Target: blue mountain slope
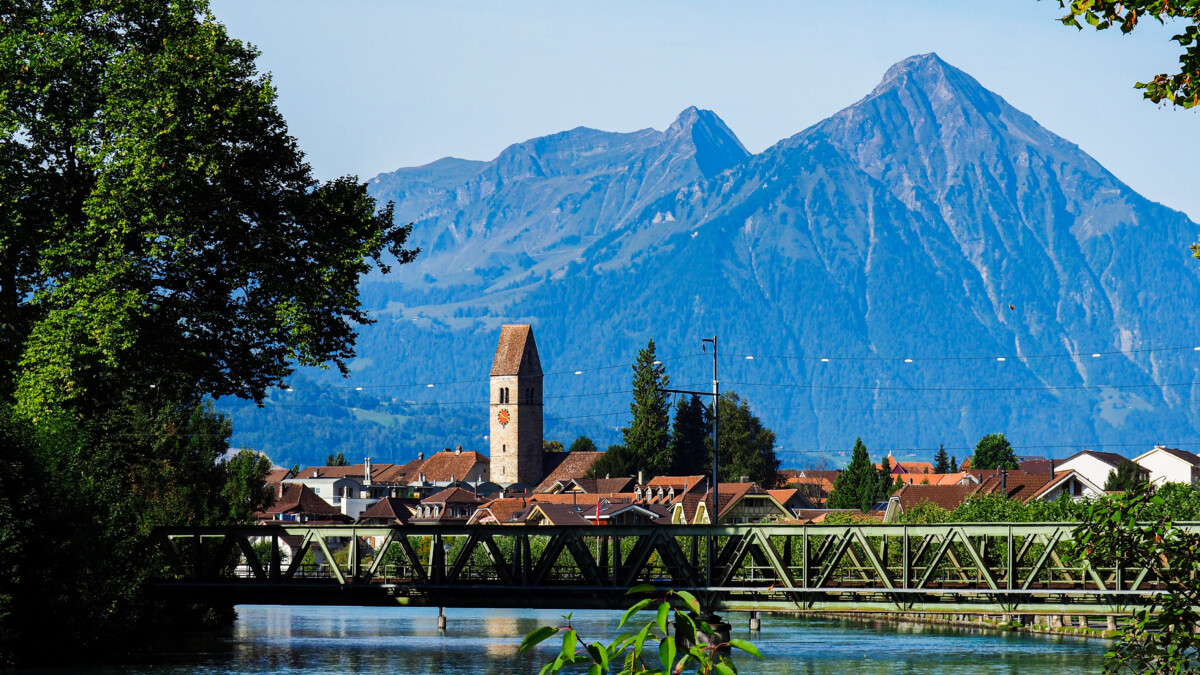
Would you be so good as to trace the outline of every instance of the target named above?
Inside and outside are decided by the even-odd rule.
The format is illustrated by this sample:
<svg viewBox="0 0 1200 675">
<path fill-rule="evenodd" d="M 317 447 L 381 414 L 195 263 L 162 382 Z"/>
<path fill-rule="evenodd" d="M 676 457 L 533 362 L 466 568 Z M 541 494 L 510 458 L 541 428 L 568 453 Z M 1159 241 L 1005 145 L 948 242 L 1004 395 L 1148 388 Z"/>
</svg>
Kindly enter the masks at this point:
<svg viewBox="0 0 1200 675">
<path fill-rule="evenodd" d="M 442 431 L 446 440 L 484 447 L 486 374 L 500 323 L 533 322 L 548 373 L 547 436 L 569 442 L 580 432 L 613 442 L 628 410 L 628 368 L 588 369 L 631 362 L 637 349 L 654 337 L 667 361 L 674 383 L 709 388 L 709 364 L 696 350 L 700 337 L 717 333 L 727 357 L 721 363 L 723 387 L 740 392 L 778 434 L 786 465 L 804 465 L 843 452 L 861 435 L 870 447 L 929 457 L 940 443 L 961 457 L 982 434 L 1002 430 L 1028 454 L 1069 455 L 1084 445 L 1134 453 L 1155 442 L 1182 443 L 1200 439 L 1194 382 L 1200 352 L 1144 350 L 1198 343 L 1200 278 L 1186 248 L 1196 228 L 1184 215 L 1141 198 L 1078 148 L 1048 131 L 967 75 L 932 54 L 909 58 L 890 69 L 876 89 L 852 107 L 752 157 L 714 113 L 689 108 L 666 130 L 615 134 L 581 128 L 511 146 L 489 163 L 446 160 L 377 177 L 371 188 L 380 199 L 393 199 L 425 251 L 418 262 L 364 287 L 364 299 L 381 320 L 363 331 L 354 381 L 395 399 L 460 404 L 479 424 Z M 427 447 L 399 447 L 390 452 L 401 459 Z"/>
</svg>

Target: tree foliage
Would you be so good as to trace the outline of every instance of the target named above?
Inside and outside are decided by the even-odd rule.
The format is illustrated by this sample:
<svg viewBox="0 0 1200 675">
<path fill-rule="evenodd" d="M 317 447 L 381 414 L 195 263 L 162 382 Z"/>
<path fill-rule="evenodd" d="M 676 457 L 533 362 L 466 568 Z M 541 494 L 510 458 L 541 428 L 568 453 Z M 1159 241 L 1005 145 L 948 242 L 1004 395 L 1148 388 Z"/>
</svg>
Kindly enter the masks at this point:
<svg viewBox="0 0 1200 675">
<path fill-rule="evenodd" d="M 565 449 L 561 441 L 543 440 L 542 448 L 543 452 L 564 452 Z"/>
<path fill-rule="evenodd" d="M 711 423 L 708 409 L 697 395 L 690 395 L 680 401 L 677 406 L 671 434 L 670 451 L 672 458 L 671 475 L 707 475 L 711 470 L 711 453 L 710 449 Z"/>
<path fill-rule="evenodd" d="M 660 390 L 669 386 L 669 378 L 664 367 L 657 359 L 654 341 L 650 340 L 646 348 L 639 351 L 633 370 L 633 400 L 630 406 L 632 417 L 629 426 L 622 429 L 624 444 L 630 455 L 638 464 L 635 470 L 643 470 L 649 475 L 665 475 L 671 471 L 672 459 L 670 454 L 669 405 L 667 395 Z"/>
<path fill-rule="evenodd" d="M 774 488 L 778 481 L 779 462 L 774 449 L 775 433 L 764 426 L 761 421 L 751 410 L 747 401 L 731 391 L 720 394 L 718 440 L 720 448 L 718 467 L 718 476 L 721 481 L 732 482 L 740 481 L 743 476 L 765 488 Z M 705 441 L 709 451 L 705 465 L 711 466 L 712 437 L 706 434 Z M 711 424 L 711 406 L 709 411 Z"/>
<path fill-rule="evenodd" d="M 345 456 L 344 453 L 339 451 L 337 454 L 331 453 L 326 458 L 325 465 L 331 467 L 343 467 L 351 465 L 349 461 Z"/>
<path fill-rule="evenodd" d="M 1104 491 L 1127 491 L 1132 489 L 1136 486 L 1147 482 L 1143 469 L 1129 459 L 1123 459 L 1115 470 L 1109 474 L 1104 486 Z"/>
<path fill-rule="evenodd" d="M 585 476 L 592 478 L 621 477 L 629 477 L 636 476 L 641 467 L 640 458 L 634 455 L 625 445 L 613 444 L 593 463 Z"/>
<path fill-rule="evenodd" d="M 890 475 L 883 476 L 881 471 L 875 467 L 871 461 L 866 447 L 860 438 L 856 440 L 849 465 L 836 479 L 827 503 L 827 508 L 836 509 L 858 509 L 864 512 L 870 509 L 873 505 L 889 496 L 893 485 Z"/>
<path fill-rule="evenodd" d="M 592 439 L 586 436 L 581 435 L 572 443 L 569 449 L 569 452 L 596 452 L 597 450 L 596 446 Z"/>
<path fill-rule="evenodd" d="M 1150 493 L 1149 485 L 1138 484 L 1119 497 L 1099 500 L 1092 505 L 1087 518 L 1076 531 L 1075 536 L 1084 547 L 1085 561 L 1096 569 L 1110 568 L 1119 563 L 1134 568 L 1150 563 L 1152 578 L 1165 593 L 1150 595 L 1151 603 L 1135 608 L 1129 627 L 1106 655 L 1105 672 L 1196 673 L 1200 638 L 1194 631 L 1200 620 L 1200 538 L 1200 534 L 1176 527 L 1172 517 L 1162 512 L 1167 505 L 1164 498 Z"/>
<path fill-rule="evenodd" d="M 1002 433 L 984 435 L 977 444 L 974 455 L 971 460 L 971 469 L 978 470 L 999 469 L 1004 468 L 1014 470 L 1019 468 L 1019 463 L 1009 442 Z"/>
<path fill-rule="evenodd" d="M 1082 30 L 1080 19 L 1098 30 L 1104 30 L 1116 25 L 1124 35 L 1132 32 L 1139 22 L 1150 18 L 1164 25 L 1169 20 L 1182 20 L 1184 24 L 1181 31 L 1172 37 L 1184 50 L 1179 59 L 1178 72 L 1157 74 L 1147 82 L 1135 83 L 1135 88 L 1143 90 L 1145 98 L 1157 104 L 1166 101 L 1183 108 L 1191 108 L 1200 103 L 1200 27 L 1200 0 L 1059 0 L 1060 6 L 1069 12 L 1060 19 L 1064 24 Z"/>
<path fill-rule="evenodd" d="M 939 445 L 939 449 L 934 458 L 934 473 L 943 474 L 951 472 L 951 468 L 950 459 L 945 450 L 943 445 Z"/>
<path fill-rule="evenodd" d="M 5 395 L 16 394 L 20 411 L 33 417 L 64 404 L 86 410 L 110 400 L 109 392 L 154 388 L 175 401 L 203 394 L 262 398 L 265 389 L 292 373 L 293 364 L 316 365 L 331 362 L 342 370 L 353 353 L 355 327 L 369 321 L 357 298 L 358 283 L 372 261 L 386 269 L 385 253 L 404 263 L 417 253 L 403 247 L 411 228 L 395 225 L 390 206 L 379 211 L 363 185 L 351 177 L 318 183 L 275 106 L 275 89 L 255 67 L 256 51 L 228 35 L 201 0 L 122 0 L 101 5 L 15 0 L 0 13 L 0 216 L 0 369 L 17 375 L 0 383 Z"/>
</svg>

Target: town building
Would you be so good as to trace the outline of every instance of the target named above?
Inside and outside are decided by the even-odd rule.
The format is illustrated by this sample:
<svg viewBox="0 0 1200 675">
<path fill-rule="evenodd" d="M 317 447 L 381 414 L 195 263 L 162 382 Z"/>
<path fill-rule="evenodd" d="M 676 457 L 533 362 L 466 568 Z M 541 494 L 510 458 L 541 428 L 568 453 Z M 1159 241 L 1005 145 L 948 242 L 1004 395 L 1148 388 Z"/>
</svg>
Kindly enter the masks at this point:
<svg viewBox="0 0 1200 675">
<path fill-rule="evenodd" d="M 1195 484 L 1200 483 L 1200 456 L 1179 449 L 1156 446 L 1153 449 L 1137 457 L 1133 461 L 1148 471 L 1151 483 L 1157 485 L 1171 482 L 1176 483 Z"/>
<path fill-rule="evenodd" d="M 490 374 L 490 412 L 489 431 L 491 466 L 491 480 L 500 485 L 524 487 L 531 490 L 543 479 L 543 373 L 531 325 L 503 325 Z"/>
</svg>

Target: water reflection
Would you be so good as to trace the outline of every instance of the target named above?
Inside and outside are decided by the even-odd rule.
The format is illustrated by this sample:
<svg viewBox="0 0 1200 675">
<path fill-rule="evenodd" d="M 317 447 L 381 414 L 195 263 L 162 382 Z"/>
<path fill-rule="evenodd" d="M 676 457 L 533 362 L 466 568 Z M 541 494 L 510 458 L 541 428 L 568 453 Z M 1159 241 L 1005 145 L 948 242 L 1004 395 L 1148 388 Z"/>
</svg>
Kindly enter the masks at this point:
<svg viewBox="0 0 1200 675">
<path fill-rule="evenodd" d="M 120 669 L 124 672 L 229 674 L 236 673 L 322 673 L 339 672 L 403 674 L 535 674 L 561 643 L 549 640 L 540 653 L 521 657 L 515 653 L 523 636 L 538 626 L 561 623 L 561 611 L 447 610 L 448 630 L 443 634 L 437 630 L 437 609 L 404 608 L 264 607 L 239 607 L 239 618 L 232 632 L 223 637 L 185 644 L 160 656 L 154 666 Z M 868 623 L 764 614 L 761 633 L 749 634 L 747 615 L 729 614 L 735 636 L 755 641 L 765 656 L 761 662 L 746 656 L 741 672 L 774 675 L 844 675 L 852 668 L 855 675 L 882 673 L 1016 674 L 1032 672 L 1087 673 L 1101 671 L 1106 642 L 1063 636 L 1036 636 L 914 624 Z M 618 612 L 574 612 L 573 624 L 587 640 L 614 636 Z"/>
</svg>

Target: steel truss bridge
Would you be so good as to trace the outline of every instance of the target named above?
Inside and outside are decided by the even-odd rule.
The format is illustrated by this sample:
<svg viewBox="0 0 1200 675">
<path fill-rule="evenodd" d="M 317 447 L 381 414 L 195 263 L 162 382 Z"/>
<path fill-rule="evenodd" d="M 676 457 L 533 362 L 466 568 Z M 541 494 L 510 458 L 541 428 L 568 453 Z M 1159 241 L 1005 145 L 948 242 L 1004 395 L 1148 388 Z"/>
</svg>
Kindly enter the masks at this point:
<svg viewBox="0 0 1200 675">
<path fill-rule="evenodd" d="M 634 601 L 625 590 L 641 583 L 693 592 L 708 611 L 895 612 L 1021 614 L 1123 614 L 1148 603 L 1164 589 L 1158 574 L 1166 560 L 1135 567 L 1094 568 L 1082 562 L 1071 524 L 945 524 L 941 525 L 681 526 L 402 526 L 386 527 L 281 525 L 234 527 L 160 528 L 153 535 L 165 555 L 158 589 L 183 598 L 202 596 L 242 604 L 306 604 L 623 609 Z"/>
</svg>

